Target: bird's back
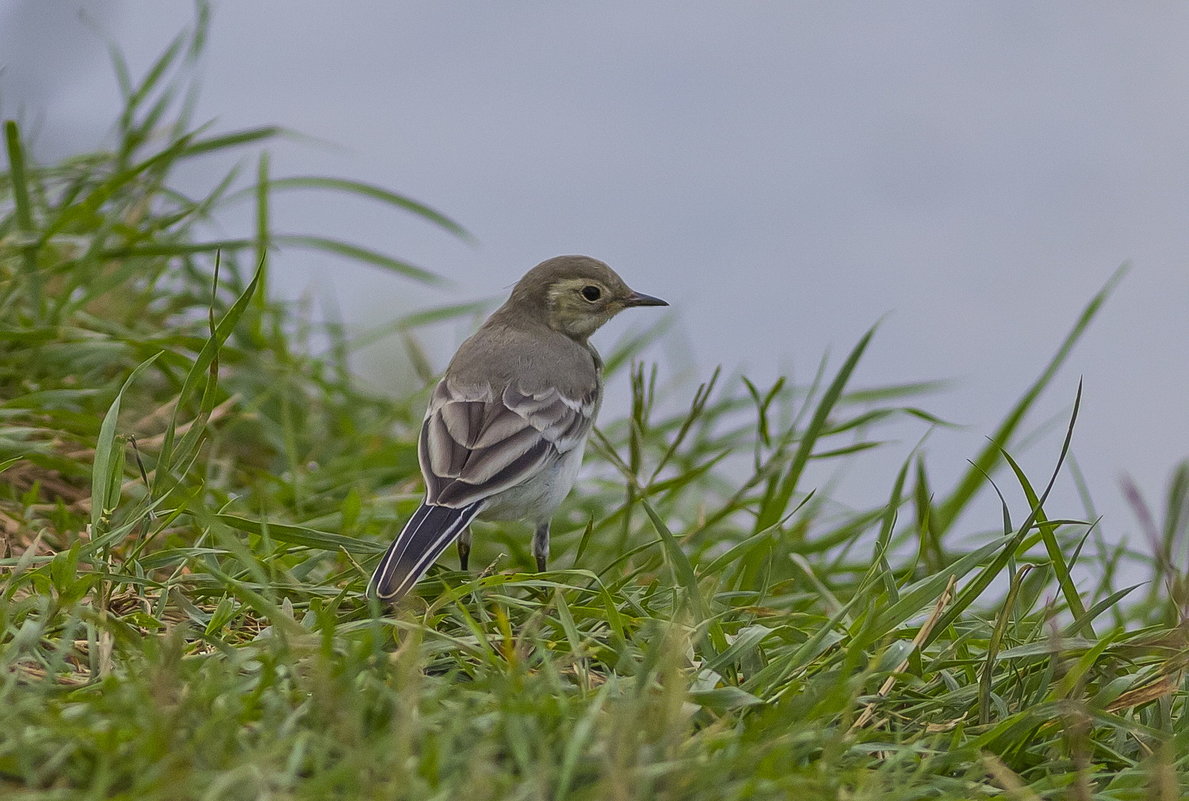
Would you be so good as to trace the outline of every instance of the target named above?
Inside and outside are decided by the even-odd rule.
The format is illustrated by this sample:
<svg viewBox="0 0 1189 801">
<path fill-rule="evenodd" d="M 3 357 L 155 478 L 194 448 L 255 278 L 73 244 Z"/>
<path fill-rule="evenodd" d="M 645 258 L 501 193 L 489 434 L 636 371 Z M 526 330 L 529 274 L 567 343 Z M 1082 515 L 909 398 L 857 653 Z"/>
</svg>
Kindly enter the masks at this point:
<svg viewBox="0 0 1189 801">
<path fill-rule="evenodd" d="M 477 333 L 463 343 L 450 363 L 445 375 L 452 386 L 471 388 L 488 386 L 497 391 L 515 385 L 525 392 L 537 392 L 546 388 L 555 388 L 566 397 L 583 398 L 598 390 L 601 378 L 601 362 L 596 351 L 588 343 L 581 343 L 540 323 L 511 324 L 497 313 L 482 326 Z"/>
</svg>

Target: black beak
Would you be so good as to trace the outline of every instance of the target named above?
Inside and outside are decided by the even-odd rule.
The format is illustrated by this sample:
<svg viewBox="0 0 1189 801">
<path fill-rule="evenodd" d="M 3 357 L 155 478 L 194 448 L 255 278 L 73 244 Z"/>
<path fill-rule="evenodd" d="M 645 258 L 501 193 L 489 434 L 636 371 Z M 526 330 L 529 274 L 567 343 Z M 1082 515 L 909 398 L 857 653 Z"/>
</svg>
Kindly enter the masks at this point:
<svg viewBox="0 0 1189 801">
<path fill-rule="evenodd" d="M 625 301 L 625 306 L 629 307 L 644 306 L 669 306 L 667 302 L 659 298 L 637 292 L 633 292 Z"/>
</svg>

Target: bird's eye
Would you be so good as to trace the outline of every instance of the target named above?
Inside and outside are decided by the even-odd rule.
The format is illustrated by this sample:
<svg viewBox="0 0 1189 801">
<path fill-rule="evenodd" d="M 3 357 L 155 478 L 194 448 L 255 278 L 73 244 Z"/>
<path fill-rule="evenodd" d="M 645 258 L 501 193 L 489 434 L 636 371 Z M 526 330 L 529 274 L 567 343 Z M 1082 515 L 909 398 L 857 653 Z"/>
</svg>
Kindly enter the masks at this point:
<svg viewBox="0 0 1189 801">
<path fill-rule="evenodd" d="M 588 285 L 581 289 L 581 294 L 587 301 L 592 302 L 598 301 L 603 293 L 598 286 Z"/>
</svg>

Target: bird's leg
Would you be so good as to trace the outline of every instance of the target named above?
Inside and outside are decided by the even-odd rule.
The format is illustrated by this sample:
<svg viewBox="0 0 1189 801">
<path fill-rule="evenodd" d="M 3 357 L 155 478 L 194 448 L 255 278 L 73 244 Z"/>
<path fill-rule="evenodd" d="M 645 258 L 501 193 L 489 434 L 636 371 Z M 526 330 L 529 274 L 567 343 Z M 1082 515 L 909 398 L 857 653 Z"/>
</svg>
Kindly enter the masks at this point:
<svg viewBox="0 0 1189 801">
<path fill-rule="evenodd" d="M 468 525 L 461 533 L 457 541 L 457 547 L 461 571 L 467 571 L 472 539 L 471 531 Z"/>
<path fill-rule="evenodd" d="M 547 520 L 537 526 L 532 541 L 532 551 L 536 560 L 538 571 L 543 572 L 547 570 L 547 562 L 550 550 L 549 544 L 550 536 L 550 522 Z"/>
</svg>

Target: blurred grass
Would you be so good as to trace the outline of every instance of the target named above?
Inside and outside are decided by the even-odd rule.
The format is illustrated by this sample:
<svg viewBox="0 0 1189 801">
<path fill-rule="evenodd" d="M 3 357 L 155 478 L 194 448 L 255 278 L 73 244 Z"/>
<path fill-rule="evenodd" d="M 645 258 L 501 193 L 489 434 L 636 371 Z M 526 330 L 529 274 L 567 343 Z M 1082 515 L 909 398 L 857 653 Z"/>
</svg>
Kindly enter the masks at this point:
<svg viewBox="0 0 1189 801">
<path fill-rule="evenodd" d="M 1046 508 L 1048 483 L 1026 476 L 1011 458 L 1021 423 L 1112 289 L 1101 290 L 964 475 L 931 476 L 923 453 L 911 454 L 870 509 L 842 509 L 806 482 L 812 460 L 861 460 L 884 422 L 908 414 L 925 428 L 942 423 L 910 402 L 931 386 L 851 387 L 871 332 L 808 388 L 709 378 L 677 413 L 685 388 L 659 385 L 659 371 L 631 363 L 643 337 L 614 348 L 607 361 L 634 392 L 629 416 L 604 420 L 584 481 L 555 522 L 558 570 L 531 575 L 526 531 L 480 526 L 475 555 L 490 568 L 466 575 L 439 564 L 406 609 L 384 616 L 362 599 L 368 568 L 420 496 L 414 441 L 425 395 L 392 399 L 362 391 L 350 374 L 351 343 L 337 327 L 315 328 L 268 295 L 270 246 L 299 242 L 419 282 L 439 278 L 394 256 L 316 234 L 276 235 L 268 221 L 275 191 L 345 192 L 465 236 L 447 216 L 383 188 L 327 177 L 274 178 L 260 148 L 281 131 L 270 127 L 213 135 L 187 122 L 188 71 L 205 33 L 201 23 L 172 43 L 139 83 L 118 66 L 126 95 L 112 147 L 46 167 L 32 161 L 17 124 L 4 125 L 8 170 L 0 179 L 0 792 L 17 799 L 139 798 L 656 799 L 849 798 L 1177 799 L 1189 792 L 1189 731 L 1186 727 L 1188 466 L 1178 471 L 1160 514 L 1133 488 L 1151 548 L 1098 545 L 1091 526 Z M 169 180 L 182 160 L 239 152 L 256 159 L 250 184 L 233 168 L 201 198 L 185 197 Z M 959 517 L 990 485 L 989 473 L 1019 485 L 1031 505 L 983 522 Z M 253 239 L 209 239 L 211 214 L 239 196 L 255 200 Z M 428 322 L 475 313 L 468 303 L 415 314 L 392 327 L 406 336 Z M 1142 591 L 1114 584 L 1122 564 L 1151 578 Z"/>
</svg>

